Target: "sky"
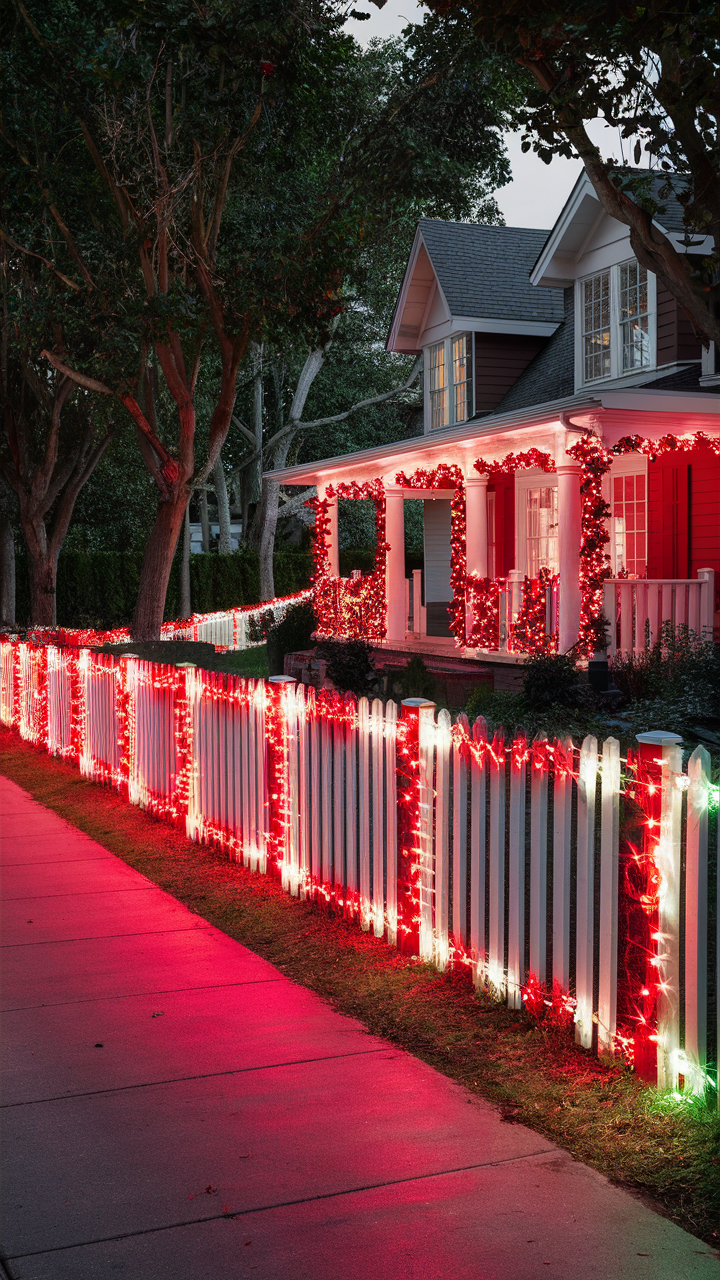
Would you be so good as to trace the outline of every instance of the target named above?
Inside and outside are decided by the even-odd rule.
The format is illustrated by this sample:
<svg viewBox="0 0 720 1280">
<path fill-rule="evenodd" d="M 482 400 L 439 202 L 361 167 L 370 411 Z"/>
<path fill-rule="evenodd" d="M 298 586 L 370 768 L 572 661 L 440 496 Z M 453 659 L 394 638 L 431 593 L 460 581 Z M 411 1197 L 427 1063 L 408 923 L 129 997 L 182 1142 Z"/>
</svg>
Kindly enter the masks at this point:
<svg viewBox="0 0 720 1280">
<path fill-rule="evenodd" d="M 581 161 L 557 157 L 547 166 L 533 153 L 521 154 L 519 134 L 508 134 L 506 140 L 514 180 L 496 193 L 497 202 L 508 226 L 530 227 L 550 229 L 561 211 L 582 169 Z M 368 0 L 355 0 L 355 7 L 361 12 L 370 12 L 369 21 L 348 20 L 344 28 L 361 44 L 365 45 L 373 37 L 385 38 L 400 33 L 408 23 L 422 21 L 428 10 L 414 0 L 388 0 L 383 9 L 379 10 Z"/>
</svg>

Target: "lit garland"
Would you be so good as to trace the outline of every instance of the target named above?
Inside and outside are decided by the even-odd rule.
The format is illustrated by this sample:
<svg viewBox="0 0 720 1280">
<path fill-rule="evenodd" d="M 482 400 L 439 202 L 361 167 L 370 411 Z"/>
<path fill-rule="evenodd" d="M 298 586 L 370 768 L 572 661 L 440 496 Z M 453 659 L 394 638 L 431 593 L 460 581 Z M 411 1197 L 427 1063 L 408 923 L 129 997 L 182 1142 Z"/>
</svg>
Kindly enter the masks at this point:
<svg viewBox="0 0 720 1280">
<path fill-rule="evenodd" d="M 490 579 L 474 573 L 466 575 L 466 605 L 472 612 L 472 630 L 466 641 L 467 647 L 494 650 L 500 647 L 500 627 L 499 610 L 500 592 L 506 587 L 505 579 L 499 578 Z"/>
<path fill-rule="evenodd" d="M 386 635 L 386 564 L 389 547 L 386 541 L 386 497 L 383 481 L 379 478 L 361 483 L 353 481 L 326 488 L 326 497 L 309 500 L 306 505 L 315 511 L 315 526 L 313 538 L 313 554 L 315 569 L 313 580 L 313 601 L 319 635 L 372 640 L 380 640 Z M 347 579 L 330 574 L 329 537 L 330 532 L 329 505 L 334 498 L 371 499 L 375 502 L 377 540 L 375 566 L 371 573 Z"/>
<path fill-rule="evenodd" d="M 398 723 L 396 741 L 397 779 L 397 928 L 398 948 L 403 952 L 417 955 L 419 951 L 420 925 L 420 839 L 420 802 L 422 786 L 420 776 L 419 711 L 405 708 L 407 715 Z"/>
<path fill-rule="evenodd" d="M 616 1047 L 644 1079 L 655 1080 L 657 1067 L 657 1009 L 660 980 L 658 957 L 659 896 L 661 889 L 661 879 L 653 852 L 660 826 L 662 787 L 658 766 L 648 768 L 637 753 L 628 751 L 627 767 L 630 783 L 624 794 L 625 802 L 634 802 L 635 812 L 626 812 L 620 849 L 621 884 L 620 889 L 620 921 L 619 936 L 623 939 L 619 962 L 622 977 L 618 984 L 618 1027 L 615 1038 Z"/>
<path fill-rule="evenodd" d="M 668 434 L 656 442 L 636 435 L 621 438 L 609 451 L 610 454 L 621 455 L 633 452 L 640 453 L 653 461 L 670 453 L 690 452 L 698 448 L 707 448 L 720 458 L 720 439 L 709 437 L 703 432 L 696 432 L 677 437 Z"/>
<path fill-rule="evenodd" d="M 517 470 L 537 468 L 545 472 L 554 472 L 556 468 L 555 461 L 549 453 L 532 448 L 519 454 L 509 453 L 502 460 L 489 462 L 483 459 L 475 460 L 474 468 L 480 475 L 509 475 L 514 474 Z"/>
<path fill-rule="evenodd" d="M 546 567 L 541 567 L 537 578 L 531 580 L 526 576 L 522 585 L 522 605 L 511 631 L 513 651 L 531 653 L 552 653 L 557 651 L 558 640 L 557 633 L 547 634 L 547 593 L 555 588 L 559 580 L 559 576 Z"/>
<path fill-rule="evenodd" d="M 610 561 L 605 549 L 609 541 L 606 523 L 611 513 L 603 494 L 603 480 L 611 466 L 611 457 L 594 436 L 587 434 L 566 452 L 581 464 L 581 494 L 582 504 L 580 560 L 580 588 L 581 600 L 579 633 L 575 652 L 586 657 L 591 656 L 596 644 L 597 624 L 603 613 L 603 596 L 604 582 L 610 575 Z"/>
<path fill-rule="evenodd" d="M 418 469 L 410 476 L 400 471 L 396 476 L 396 483 L 404 488 L 424 489 L 455 488 L 451 504 L 451 565 L 450 582 L 453 598 L 448 607 L 449 627 L 459 645 L 466 644 L 466 598 L 467 576 L 466 541 L 465 481 L 462 469 L 458 465 L 440 464 L 432 470 Z"/>
</svg>

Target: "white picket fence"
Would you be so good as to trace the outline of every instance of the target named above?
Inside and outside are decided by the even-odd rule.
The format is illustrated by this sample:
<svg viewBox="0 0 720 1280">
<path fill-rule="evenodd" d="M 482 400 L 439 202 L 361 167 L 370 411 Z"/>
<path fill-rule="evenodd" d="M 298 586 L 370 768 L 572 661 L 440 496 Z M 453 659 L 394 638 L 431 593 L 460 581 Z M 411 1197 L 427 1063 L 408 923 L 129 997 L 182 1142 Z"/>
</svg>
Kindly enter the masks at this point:
<svg viewBox="0 0 720 1280">
<path fill-rule="evenodd" d="M 129 800 L 183 825 L 191 838 L 217 844 L 252 870 L 278 874 L 289 893 L 329 903 L 392 944 L 416 930 L 416 954 L 439 967 L 462 966 L 514 1008 L 520 1007 L 530 981 L 574 1011 L 576 1040 L 583 1047 L 613 1054 L 618 1049 L 619 851 L 623 782 L 618 741 L 589 737 L 583 742 L 488 738 L 484 720 L 455 719 L 418 699 L 397 705 L 319 692 L 281 677 L 266 682 L 70 649 L 0 644 L 0 708 L 3 722 L 53 753 L 76 758 L 84 774 L 126 789 Z M 705 748 L 695 749 L 683 774 L 676 745 L 654 747 L 662 795 L 661 829 L 656 852 L 663 879 L 657 965 L 662 991 L 658 1009 L 658 1081 L 663 1087 L 702 1090 L 708 1085 L 709 1035 L 715 1044 L 718 1021 L 708 1001 L 708 903 L 709 813 L 718 801 Z M 412 904 L 407 895 L 402 805 L 413 805 L 411 850 L 417 894 Z M 409 766 L 412 791 L 402 790 Z M 418 746 L 408 765 L 408 742 Z"/>
</svg>

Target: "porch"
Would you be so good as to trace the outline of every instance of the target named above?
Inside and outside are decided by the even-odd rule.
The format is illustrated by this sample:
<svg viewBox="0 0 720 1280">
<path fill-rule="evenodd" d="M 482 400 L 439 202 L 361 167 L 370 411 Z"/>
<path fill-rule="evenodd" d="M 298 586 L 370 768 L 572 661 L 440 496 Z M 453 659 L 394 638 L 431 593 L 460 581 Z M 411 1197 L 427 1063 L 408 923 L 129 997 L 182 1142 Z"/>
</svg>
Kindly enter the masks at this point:
<svg viewBox="0 0 720 1280">
<path fill-rule="evenodd" d="M 679 412 L 627 413 L 625 407 L 605 409 L 597 401 L 591 406 L 540 407 L 534 416 L 479 420 L 457 428 L 274 474 L 281 483 L 315 483 L 315 606 L 321 635 L 363 638 L 384 649 L 463 657 L 515 665 L 533 652 L 560 651 L 589 657 L 602 637 L 604 614 L 610 652 L 640 652 L 669 631 L 687 630 L 700 639 L 712 637 L 718 626 L 717 578 L 720 571 L 720 521 L 717 508 L 720 466 L 717 417 Z M 376 508 L 377 549 L 374 570 L 339 575 L 339 504 L 346 499 L 372 499 Z M 422 568 L 405 565 L 405 502 L 422 501 L 424 536 Z M 645 434 L 627 435 L 631 423 Z"/>
</svg>

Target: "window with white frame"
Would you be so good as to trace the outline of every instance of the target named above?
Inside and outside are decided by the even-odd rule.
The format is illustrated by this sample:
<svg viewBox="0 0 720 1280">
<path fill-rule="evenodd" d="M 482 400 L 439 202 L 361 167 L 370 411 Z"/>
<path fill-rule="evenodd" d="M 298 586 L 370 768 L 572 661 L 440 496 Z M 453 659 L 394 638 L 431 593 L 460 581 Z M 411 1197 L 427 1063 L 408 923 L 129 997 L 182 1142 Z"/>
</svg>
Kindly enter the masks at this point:
<svg viewBox="0 0 720 1280">
<path fill-rule="evenodd" d="M 580 380 L 585 383 L 635 372 L 654 363 L 654 329 L 650 306 L 650 288 L 647 270 L 634 259 L 588 277 L 579 282 L 580 336 Z"/>
<path fill-rule="evenodd" d="M 428 348 L 428 378 L 430 425 L 431 430 L 465 421 L 473 414 L 472 354 L 472 334 L 466 333 L 453 336 Z"/>
<path fill-rule="evenodd" d="M 614 571 L 616 575 L 637 578 L 645 578 L 647 569 L 647 478 L 645 472 L 636 471 L 610 475 L 611 492 L 610 498 L 613 544 Z"/>
</svg>

